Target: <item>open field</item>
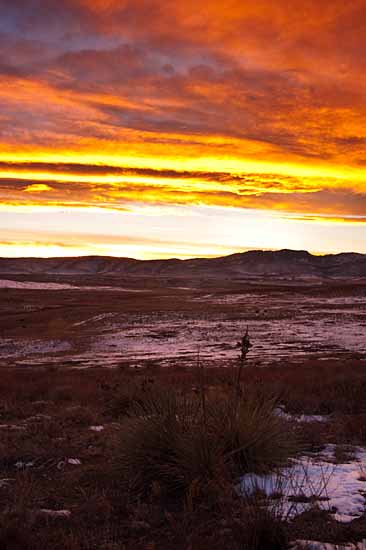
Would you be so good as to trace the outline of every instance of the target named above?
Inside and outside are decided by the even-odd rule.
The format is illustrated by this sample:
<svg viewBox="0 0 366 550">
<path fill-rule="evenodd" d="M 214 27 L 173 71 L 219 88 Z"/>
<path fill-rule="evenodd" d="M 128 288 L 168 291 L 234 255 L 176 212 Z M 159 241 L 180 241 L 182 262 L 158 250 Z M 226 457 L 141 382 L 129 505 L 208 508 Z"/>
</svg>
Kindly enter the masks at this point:
<svg viewBox="0 0 366 550">
<path fill-rule="evenodd" d="M 330 544 L 359 543 L 366 538 L 366 338 L 366 282 L 314 281 L 309 280 L 233 281 L 170 279 L 57 276 L 14 276 L 0 283 L 0 547 L 9 550 L 37 550 L 42 547 L 64 550 L 196 549 L 227 548 L 243 550 L 306 548 L 304 540 L 326 541 Z M 253 344 L 239 382 L 239 351 L 237 344 L 248 324 Z"/>
<path fill-rule="evenodd" d="M 352 359 L 366 357 L 366 282 L 295 280 L 238 281 L 187 279 L 134 278 L 49 276 L 28 278 L 13 275 L 11 281 L 1 279 L 0 284 L 0 359 L 7 365 L 25 365 L 54 364 L 84 367 L 95 366 L 143 365 L 156 361 L 161 365 L 195 364 L 198 352 L 205 365 L 221 366 L 234 364 L 238 355 L 237 343 L 248 324 L 253 344 L 250 356 L 251 364 L 262 366 L 282 361 L 300 362 L 306 359 L 348 358 Z"/>
</svg>

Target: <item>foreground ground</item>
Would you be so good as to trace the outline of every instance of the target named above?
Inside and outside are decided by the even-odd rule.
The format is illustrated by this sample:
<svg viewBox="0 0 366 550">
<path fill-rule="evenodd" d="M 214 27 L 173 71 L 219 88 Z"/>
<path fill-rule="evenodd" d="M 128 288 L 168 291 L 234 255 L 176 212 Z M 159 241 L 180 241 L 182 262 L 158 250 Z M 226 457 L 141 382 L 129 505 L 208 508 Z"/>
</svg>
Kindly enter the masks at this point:
<svg viewBox="0 0 366 550">
<path fill-rule="evenodd" d="M 242 389 L 247 395 L 276 396 L 273 411 L 280 424 L 276 427 L 293 442 L 280 457 L 282 464 L 267 459 L 278 451 L 278 442 L 271 441 L 264 451 L 252 445 L 252 455 L 244 467 L 243 492 L 228 489 L 225 475 L 214 476 L 212 484 L 191 485 L 182 497 L 165 493 L 157 480 L 143 494 L 123 481 L 118 465 L 132 434 L 126 426 L 133 403 L 148 403 L 156 385 L 167 395 L 196 395 L 203 386 L 208 399 L 216 399 L 236 380 L 237 372 L 230 369 L 210 369 L 177 367 L 168 369 L 151 366 L 145 369 L 99 369 L 77 370 L 51 367 L 31 368 L 2 368 L 0 380 L 1 447 L 0 518 L 0 547 L 8 549 L 34 549 L 44 547 L 58 549 L 203 548 L 288 548 L 291 541 L 309 539 L 341 543 L 360 541 L 366 537 L 366 517 L 363 512 L 366 489 L 366 463 L 362 449 L 366 444 L 366 362 L 321 361 L 266 369 L 247 368 L 242 375 Z M 301 479 L 294 474 L 294 466 L 303 468 Z M 277 480 L 268 491 L 268 477 Z M 343 484 L 341 493 L 333 493 L 339 483 Z M 201 465 L 200 459 L 190 456 L 189 460 Z M 270 435 L 273 428 L 271 423 L 266 429 Z M 255 492 L 249 488 L 255 480 Z"/>
</svg>

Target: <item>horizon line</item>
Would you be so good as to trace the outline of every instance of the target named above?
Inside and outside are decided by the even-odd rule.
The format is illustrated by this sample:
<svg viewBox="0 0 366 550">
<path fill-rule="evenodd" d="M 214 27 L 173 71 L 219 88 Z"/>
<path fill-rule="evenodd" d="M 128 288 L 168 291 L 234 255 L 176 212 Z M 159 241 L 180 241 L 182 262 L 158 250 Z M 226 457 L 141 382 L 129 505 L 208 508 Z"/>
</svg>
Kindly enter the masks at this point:
<svg viewBox="0 0 366 550">
<path fill-rule="evenodd" d="M 0 260 L 67 260 L 91 258 L 100 258 L 120 260 L 133 260 L 139 262 L 146 262 L 169 261 L 173 260 L 182 262 L 194 260 L 217 259 L 243 254 L 259 252 L 269 253 L 284 252 L 304 252 L 314 257 L 319 257 L 343 255 L 344 254 L 366 256 L 366 253 L 350 251 L 334 252 L 316 252 L 303 249 L 277 248 L 279 249 L 265 248 L 250 248 L 239 252 L 235 252 L 230 254 L 218 255 L 194 256 L 187 258 L 181 258 L 173 256 L 168 258 L 164 257 L 160 258 L 143 259 L 126 256 L 105 255 L 99 254 L 84 254 L 73 256 L 0 256 Z"/>
</svg>

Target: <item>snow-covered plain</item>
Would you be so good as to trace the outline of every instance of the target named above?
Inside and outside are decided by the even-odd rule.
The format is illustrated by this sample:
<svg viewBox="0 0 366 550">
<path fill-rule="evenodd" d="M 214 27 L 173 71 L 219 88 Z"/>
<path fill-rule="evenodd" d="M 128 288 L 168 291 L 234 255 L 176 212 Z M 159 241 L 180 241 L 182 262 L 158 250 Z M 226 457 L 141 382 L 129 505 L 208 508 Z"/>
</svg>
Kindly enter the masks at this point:
<svg viewBox="0 0 366 550">
<path fill-rule="evenodd" d="M 159 301 L 155 309 L 150 308 L 148 312 L 136 310 L 125 312 L 123 306 L 118 310 L 108 308 L 108 300 L 104 308 L 87 308 L 85 316 L 78 316 L 71 325 L 74 329 L 73 338 L 48 341 L 46 331 L 43 339 L 0 339 L 0 357 L 8 357 L 21 364 L 65 363 L 81 367 L 128 364 L 139 366 L 148 361 L 155 361 L 164 366 L 178 363 L 190 365 L 196 362 L 198 353 L 207 366 L 221 364 L 232 364 L 239 356 L 237 344 L 248 325 L 253 346 L 247 359 L 252 365 L 263 366 L 287 359 L 300 362 L 305 358 L 332 359 L 366 355 L 366 297 L 362 295 L 346 296 L 316 296 L 287 291 L 268 293 L 257 291 L 249 292 L 247 288 L 241 292 L 206 291 L 188 287 L 176 287 L 175 292 L 180 301 L 180 308 L 172 311 L 159 310 Z M 156 291 L 140 289 L 139 299 L 166 299 L 165 292 L 172 292 L 171 286 Z M 26 302 L 23 311 L 30 316 L 33 311 L 41 311 L 41 306 Z M 120 295 L 133 297 L 128 288 L 112 287 L 97 287 L 123 291 Z M 70 287 L 85 291 L 86 300 L 91 287 Z M 174 299 L 174 292 L 168 299 Z M 102 295 L 99 303 L 103 306 Z"/>
<path fill-rule="evenodd" d="M 51 358 L 54 354 L 65 353 L 69 352 L 71 349 L 71 344 L 66 341 L 53 340 L 33 339 L 16 340 L 9 338 L 5 339 L 0 337 L 0 358 L 7 358 L 36 356 L 47 357 Z"/>
</svg>

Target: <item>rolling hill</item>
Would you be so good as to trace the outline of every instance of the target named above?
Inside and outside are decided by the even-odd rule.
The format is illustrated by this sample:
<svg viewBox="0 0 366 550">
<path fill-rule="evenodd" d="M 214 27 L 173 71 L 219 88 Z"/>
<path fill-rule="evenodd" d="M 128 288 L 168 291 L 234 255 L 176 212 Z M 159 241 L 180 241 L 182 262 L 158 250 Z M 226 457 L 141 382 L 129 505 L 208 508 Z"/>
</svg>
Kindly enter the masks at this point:
<svg viewBox="0 0 366 550">
<path fill-rule="evenodd" d="M 91 256 L 67 258 L 0 258 L 0 275 L 108 275 L 112 276 L 191 277 L 212 277 L 216 278 L 262 276 L 288 277 L 345 278 L 361 278 L 366 277 L 366 254 L 347 253 L 319 256 L 313 255 L 306 251 L 283 250 L 275 251 L 262 251 L 258 250 L 239 253 L 217 258 L 200 258 L 184 260 L 177 259 L 155 260 L 139 260 L 128 258 L 122 258 L 98 256 Z"/>
</svg>

